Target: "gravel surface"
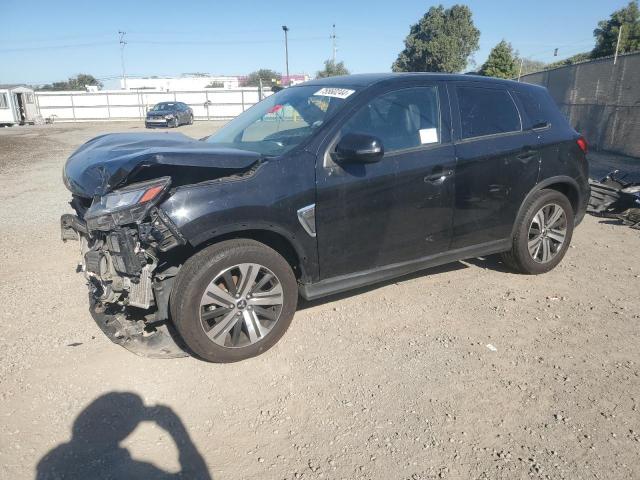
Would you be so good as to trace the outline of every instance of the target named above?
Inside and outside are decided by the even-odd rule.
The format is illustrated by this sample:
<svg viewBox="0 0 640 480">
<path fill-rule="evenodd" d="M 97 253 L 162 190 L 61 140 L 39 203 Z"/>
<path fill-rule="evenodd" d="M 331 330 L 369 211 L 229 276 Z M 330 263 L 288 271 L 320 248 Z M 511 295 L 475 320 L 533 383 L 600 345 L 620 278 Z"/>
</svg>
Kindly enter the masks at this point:
<svg viewBox="0 0 640 480">
<path fill-rule="evenodd" d="M 91 463 L 100 478 L 157 478 L 160 473 L 186 471 L 185 478 L 248 479 L 388 479 L 411 480 L 439 478 L 514 479 L 526 478 L 607 479 L 640 478 L 640 254 L 640 232 L 589 215 L 575 233 L 573 244 L 560 266 L 544 276 L 522 276 L 506 272 L 494 257 L 457 263 L 344 295 L 302 305 L 284 339 L 270 351 L 254 359 L 230 365 L 208 364 L 194 359 L 158 360 L 140 358 L 111 343 L 90 319 L 83 277 L 74 273 L 79 245 L 60 242 L 59 215 L 69 210 L 69 195 L 61 183 L 61 168 L 67 156 L 83 142 L 102 132 L 145 130 L 133 123 L 86 123 L 0 129 L 0 266 L 1 329 L 0 334 L 0 479 L 32 479 L 39 467 L 40 478 L 53 478 L 79 464 Z M 178 130 L 198 138 L 214 130 L 215 124 L 202 122 Z"/>
</svg>

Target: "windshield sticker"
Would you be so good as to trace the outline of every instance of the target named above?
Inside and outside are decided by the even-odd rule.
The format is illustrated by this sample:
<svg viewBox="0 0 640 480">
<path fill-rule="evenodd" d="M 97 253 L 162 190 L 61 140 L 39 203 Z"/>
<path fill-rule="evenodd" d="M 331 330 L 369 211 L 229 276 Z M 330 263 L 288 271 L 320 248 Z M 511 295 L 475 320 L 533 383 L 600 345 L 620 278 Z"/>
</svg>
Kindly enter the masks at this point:
<svg viewBox="0 0 640 480">
<path fill-rule="evenodd" d="M 419 130 L 420 140 L 421 144 L 425 144 L 436 143 L 438 142 L 438 136 L 436 128 L 428 128 Z"/>
<path fill-rule="evenodd" d="M 319 96 L 324 96 L 345 99 L 355 92 L 355 90 L 340 88 L 336 88 L 326 87 L 317 91 L 314 95 Z"/>
</svg>

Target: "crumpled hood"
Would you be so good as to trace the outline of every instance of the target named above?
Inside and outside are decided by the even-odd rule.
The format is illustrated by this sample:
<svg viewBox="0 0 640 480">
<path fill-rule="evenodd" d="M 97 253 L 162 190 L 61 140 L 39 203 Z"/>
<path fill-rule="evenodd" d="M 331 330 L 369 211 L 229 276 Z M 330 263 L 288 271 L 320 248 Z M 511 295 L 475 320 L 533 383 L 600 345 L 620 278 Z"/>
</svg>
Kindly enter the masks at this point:
<svg viewBox="0 0 640 480">
<path fill-rule="evenodd" d="M 98 136 L 87 142 L 75 151 L 69 158 L 64 166 L 63 177 L 66 186 L 72 193 L 87 198 L 103 195 L 120 186 L 130 183 L 171 175 L 173 185 L 195 183 L 246 171 L 262 158 L 258 153 L 235 149 L 218 147 L 213 144 L 197 140 L 180 133 L 121 133 Z"/>
</svg>

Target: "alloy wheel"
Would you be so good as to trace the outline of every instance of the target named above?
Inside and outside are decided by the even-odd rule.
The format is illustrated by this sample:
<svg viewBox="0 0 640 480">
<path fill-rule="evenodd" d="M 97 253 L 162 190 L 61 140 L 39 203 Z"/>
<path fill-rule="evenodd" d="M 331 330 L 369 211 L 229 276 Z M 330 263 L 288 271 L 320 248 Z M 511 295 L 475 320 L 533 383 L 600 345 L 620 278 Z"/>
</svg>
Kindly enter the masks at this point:
<svg viewBox="0 0 640 480">
<path fill-rule="evenodd" d="M 246 347 L 263 339 L 271 330 L 279 319 L 284 301 L 284 297 L 281 282 L 273 272 L 264 266 L 253 263 L 243 263 L 226 269 L 216 275 L 206 288 L 200 303 L 200 323 L 208 338 L 218 345 L 229 348 Z"/>
<path fill-rule="evenodd" d="M 565 242 L 567 231 L 567 216 L 565 210 L 559 205 L 555 203 L 550 203 L 542 207 L 534 216 L 531 222 L 528 233 L 528 249 L 532 259 L 539 263 L 548 263 L 560 252 Z"/>
</svg>

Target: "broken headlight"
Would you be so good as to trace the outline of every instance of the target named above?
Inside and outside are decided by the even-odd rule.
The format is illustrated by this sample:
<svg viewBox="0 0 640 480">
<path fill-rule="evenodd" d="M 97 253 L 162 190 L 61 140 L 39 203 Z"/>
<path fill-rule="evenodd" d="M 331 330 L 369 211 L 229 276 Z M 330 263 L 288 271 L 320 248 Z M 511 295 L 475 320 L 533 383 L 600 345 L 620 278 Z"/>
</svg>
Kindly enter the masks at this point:
<svg viewBox="0 0 640 480">
<path fill-rule="evenodd" d="M 84 217 L 89 230 L 109 230 L 115 226 L 141 222 L 146 216 L 150 208 L 159 200 L 170 184 L 170 177 L 162 177 L 162 178 L 130 185 L 95 199 Z"/>
</svg>

